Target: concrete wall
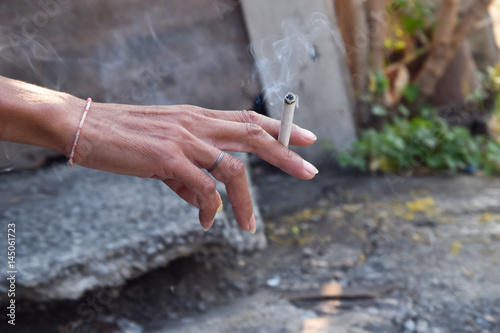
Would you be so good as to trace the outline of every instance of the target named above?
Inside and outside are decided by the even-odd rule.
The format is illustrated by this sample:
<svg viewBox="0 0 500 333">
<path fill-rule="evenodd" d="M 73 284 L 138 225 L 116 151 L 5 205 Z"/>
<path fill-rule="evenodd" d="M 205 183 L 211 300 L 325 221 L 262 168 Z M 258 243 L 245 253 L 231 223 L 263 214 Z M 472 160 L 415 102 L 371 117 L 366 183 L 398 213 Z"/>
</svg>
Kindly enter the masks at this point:
<svg viewBox="0 0 500 333">
<path fill-rule="evenodd" d="M 335 20 L 333 1 L 325 0 L 298 1 L 278 0 L 272 1 L 258 0 L 242 0 L 245 19 L 255 55 L 262 85 L 266 90 L 266 102 L 272 117 L 279 118 L 282 112 L 283 98 L 289 90 L 299 95 L 300 106 L 296 113 L 295 123 L 312 130 L 318 135 L 319 142 L 312 147 L 301 149 L 294 148 L 307 159 L 317 164 L 331 161 L 332 152 L 324 149 L 324 141 L 340 149 L 346 148 L 356 135 L 353 117 L 353 106 L 350 77 L 345 60 L 343 41 Z"/>
<path fill-rule="evenodd" d="M 252 81 L 253 60 L 248 50 L 248 41 L 240 8 L 236 2 L 192 0 L 149 0 L 145 1 L 119 0 L 102 1 L 96 0 L 73 1 L 63 0 L 33 1 L 2 1 L 0 5 L 0 75 L 71 93 L 82 98 L 90 96 L 96 101 L 135 104 L 193 104 L 216 109 L 249 109 L 253 107 L 253 98 L 260 90 L 258 82 Z M 0 168 L 31 163 L 20 154 L 16 154 L 16 162 L 6 157 L 4 148 L 0 153 Z M 26 147 L 7 145 L 9 150 L 25 150 Z M 44 152 L 37 151 L 43 158 Z"/>
<path fill-rule="evenodd" d="M 52 0 L 40 1 L 0 2 L 0 75 L 6 76 L 74 94 L 82 98 L 90 96 L 96 101 L 135 104 L 193 104 L 216 109 L 249 109 L 253 107 L 253 98 L 261 91 L 260 82 L 268 83 L 266 72 L 260 72 L 260 80 L 254 68 L 245 26 L 245 19 L 254 45 L 262 39 L 282 34 L 281 24 L 290 16 L 299 21 L 298 30 L 315 29 L 308 24 L 314 13 L 323 13 L 332 25 L 330 34 L 322 34 L 313 40 L 315 56 L 302 63 L 297 74 L 301 77 L 289 88 L 300 95 L 300 108 L 297 114 L 297 123 L 316 132 L 320 140 L 329 142 L 340 148 L 345 147 L 355 136 L 348 77 L 334 18 L 332 1 L 318 0 L 305 2 L 295 1 L 241 1 L 247 16 L 243 18 L 240 2 L 233 0 L 150 0 L 144 1 L 120 0 L 86 0 L 82 1 Z M 37 151 L 36 163 L 17 153 L 17 163 L 0 152 L 0 167 L 39 165 L 46 151 Z M 320 142 L 314 147 L 298 151 L 314 162 L 331 158 L 331 152 L 323 150 Z M 272 117 L 280 118 L 280 107 L 268 105 Z M 5 145 L 10 150 L 26 150 L 26 147 Z"/>
</svg>

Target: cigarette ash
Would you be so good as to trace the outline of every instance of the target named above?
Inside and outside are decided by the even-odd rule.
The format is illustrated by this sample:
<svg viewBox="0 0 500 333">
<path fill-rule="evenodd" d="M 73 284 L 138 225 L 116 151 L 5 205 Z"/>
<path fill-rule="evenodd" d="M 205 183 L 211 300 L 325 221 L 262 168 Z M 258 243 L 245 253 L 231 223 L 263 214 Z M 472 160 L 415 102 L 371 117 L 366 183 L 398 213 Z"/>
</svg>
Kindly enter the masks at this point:
<svg viewBox="0 0 500 333">
<path fill-rule="evenodd" d="M 296 97 L 297 96 L 292 93 L 288 93 L 285 98 L 285 102 L 288 104 L 290 104 L 295 103 L 297 99 Z"/>
</svg>

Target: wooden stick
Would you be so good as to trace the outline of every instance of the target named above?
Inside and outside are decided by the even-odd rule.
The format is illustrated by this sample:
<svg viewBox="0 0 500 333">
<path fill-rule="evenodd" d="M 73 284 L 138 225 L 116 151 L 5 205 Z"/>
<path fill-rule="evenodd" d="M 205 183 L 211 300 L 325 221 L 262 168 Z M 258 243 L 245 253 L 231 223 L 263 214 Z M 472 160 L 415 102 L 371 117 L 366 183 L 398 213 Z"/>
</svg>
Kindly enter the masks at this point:
<svg viewBox="0 0 500 333">
<path fill-rule="evenodd" d="M 384 286 L 373 287 L 369 289 L 363 288 L 364 289 L 351 288 L 345 289 L 335 283 L 326 285 L 325 285 L 319 290 L 308 290 L 286 293 L 283 297 L 292 302 L 317 301 L 338 300 L 358 300 L 378 298 L 391 292 L 398 289 L 400 287 L 395 284 Z"/>
</svg>

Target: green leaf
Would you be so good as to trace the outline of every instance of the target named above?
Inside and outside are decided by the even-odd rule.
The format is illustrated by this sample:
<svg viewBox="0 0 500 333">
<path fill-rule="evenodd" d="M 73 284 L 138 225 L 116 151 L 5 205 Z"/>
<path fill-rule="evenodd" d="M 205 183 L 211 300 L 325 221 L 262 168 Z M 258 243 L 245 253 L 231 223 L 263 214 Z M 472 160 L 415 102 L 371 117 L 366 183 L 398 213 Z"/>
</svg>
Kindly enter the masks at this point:
<svg viewBox="0 0 500 333">
<path fill-rule="evenodd" d="M 423 142 L 426 146 L 428 148 L 435 148 L 437 145 L 437 140 L 435 138 L 431 137 L 426 137 L 428 138 L 424 138 Z"/>
<path fill-rule="evenodd" d="M 435 107 L 428 105 L 424 105 L 421 110 L 420 112 L 421 116 L 425 118 L 429 118 L 436 117 L 437 115 L 437 110 Z"/>
<path fill-rule="evenodd" d="M 375 115 L 380 116 L 387 116 L 388 114 L 387 110 L 383 107 L 379 105 L 374 105 L 372 109 L 372 113 Z"/>
<path fill-rule="evenodd" d="M 432 168 L 436 169 L 440 169 L 442 167 L 443 161 L 441 157 L 442 156 L 436 155 L 428 155 L 425 160 L 426 164 Z"/>
<path fill-rule="evenodd" d="M 495 101 L 494 105 L 495 103 L 495 105 L 494 109 L 497 110 L 497 113 L 499 109 L 500 111 L 500 94 L 497 94 Z"/>
<path fill-rule="evenodd" d="M 446 170 L 454 172 L 470 167 L 475 170 L 481 170 L 488 174 L 500 173 L 500 144 L 488 138 L 480 136 L 472 136 L 467 128 L 458 126 L 451 126 L 445 120 L 438 116 L 435 108 L 426 105 L 421 111 L 422 115 L 410 119 L 399 116 L 393 117 L 392 122 L 387 121 L 380 131 L 373 129 L 364 130 L 360 132 L 360 138 L 353 143 L 350 150 L 338 155 L 339 164 L 345 166 L 353 166 L 364 171 L 374 168 L 373 161 L 378 161 L 379 165 L 374 167 L 381 170 L 396 170 L 413 165 L 408 155 L 420 153 L 419 159 L 424 165 L 437 170 Z M 386 116 L 390 114 L 382 105 L 372 105 L 372 113 L 381 116 Z M 403 106 L 398 106 L 398 113 L 405 114 L 407 109 Z"/>
<path fill-rule="evenodd" d="M 390 83 L 384 72 L 382 70 L 378 70 L 374 72 L 376 87 L 375 92 L 380 95 L 384 93 L 388 87 L 389 87 Z"/>
<path fill-rule="evenodd" d="M 401 18 L 401 22 L 404 30 L 411 34 L 415 32 L 416 30 L 423 29 L 424 27 L 424 22 L 423 18 L 419 17 L 414 17 L 406 15 L 402 17 Z"/>
<path fill-rule="evenodd" d="M 410 110 L 404 105 L 400 104 L 398 107 L 398 110 L 403 116 L 408 117 L 410 114 Z"/>
<path fill-rule="evenodd" d="M 484 172 L 487 174 L 485 175 L 490 175 L 488 176 L 494 175 L 497 170 L 495 163 L 491 162 L 488 163 L 487 162 L 484 168 Z"/>
<path fill-rule="evenodd" d="M 403 95 L 410 104 L 414 103 L 418 97 L 420 93 L 420 90 L 418 86 L 413 84 L 408 84 L 403 91 Z"/>
<path fill-rule="evenodd" d="M 443 155 L 443 159 L 445 163 L 446 166 L 452 171 L 456 171 L 457 167 L 457 162 L 449 155 Z"/>
</svg>

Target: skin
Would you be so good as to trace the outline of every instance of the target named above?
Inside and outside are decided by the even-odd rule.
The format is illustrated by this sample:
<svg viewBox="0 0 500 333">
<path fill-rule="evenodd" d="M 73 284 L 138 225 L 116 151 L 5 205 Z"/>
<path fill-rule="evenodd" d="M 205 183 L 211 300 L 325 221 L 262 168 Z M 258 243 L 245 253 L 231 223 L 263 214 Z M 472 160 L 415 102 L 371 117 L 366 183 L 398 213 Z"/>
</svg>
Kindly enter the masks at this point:
<svg viewBox="0 0 500 333">
<path fill-rule="evenodd" d="M 200 224 L 206 229 L 212 226 L 216 213 L 222 206 L 220 194 L 216 190 L 216 182 L 201 169 L 210 169 L 222 151 L 251 152 L 293 176 L 305 180 L 312 179 L 318 172 L 316 168 L 277 141 L 280 125 L 279 121 L 260 115 L 252 111 L 217 111 L 189 105 L 141 106 L 97 103 L 93 101 L 80 136 L 74 159 L 75 163 L 88 168 L 144 178 L 153 178 L 162 181 L 187 202 L 199 209 Z M 53 149 L 69 156 L 78 125 L 87 101 L 67 94 L 39 87 L 18 81 L 0 77 L 0 140 L 36 145 Z M 246 231 L 255 232 L 255 221 L 244 164 L 226 153 L 224 157 L 212 174 L 215 179 L 224 183 L 239 226 Z M 297 146 L 308 146 L 316 141 L 316 136 L 311 132 L 294 125 L 289 144 Z"/>
</svg>

